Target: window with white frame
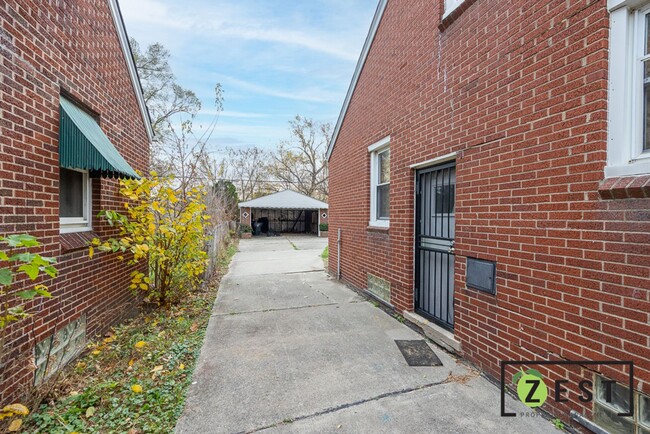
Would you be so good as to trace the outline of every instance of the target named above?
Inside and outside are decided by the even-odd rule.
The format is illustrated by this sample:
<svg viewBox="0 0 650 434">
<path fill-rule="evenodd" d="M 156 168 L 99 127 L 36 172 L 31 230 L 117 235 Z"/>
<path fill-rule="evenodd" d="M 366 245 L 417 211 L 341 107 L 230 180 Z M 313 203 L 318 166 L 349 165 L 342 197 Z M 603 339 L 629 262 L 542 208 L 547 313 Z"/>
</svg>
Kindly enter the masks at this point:
<svg viewBox="0 0 650 434">
<path fill-rule="evenodd" d="M 608 159 L 605 173 L 606 177 L 646 174 L 650 172 L 650 0 L 608 0 L 611 20 L 609 69 L 610 81 L 608 96 L 609 101 L 608 118 Z"/>
<path fill-rule="evenodd" d="M 78 232 L 91 230 L 91 213 L 92 209 L 91 190 L 91 181 L 89 177 L 88 171 L 72 169 L 60 168 L 59 181 L 59 195 L 60 229 L 60 233 Z"/>
<path fill-rule="evenodd" d="M 464 0 L 445 0 L 444 4 L 445 8 L 443 18 L 447 16 L 457 8 L 461 5 Z"/>
<path fill-rule="evenodd" d="M 390 146 L 389 148 L 390 137 L 387 137 L 369 147 L 371 165 L 370 169 L 371 175 L 371 189 L 370 196 L 371 200 L 370 219 L 370 226 L 389 227 L 390 201 Z"/>
</svg>

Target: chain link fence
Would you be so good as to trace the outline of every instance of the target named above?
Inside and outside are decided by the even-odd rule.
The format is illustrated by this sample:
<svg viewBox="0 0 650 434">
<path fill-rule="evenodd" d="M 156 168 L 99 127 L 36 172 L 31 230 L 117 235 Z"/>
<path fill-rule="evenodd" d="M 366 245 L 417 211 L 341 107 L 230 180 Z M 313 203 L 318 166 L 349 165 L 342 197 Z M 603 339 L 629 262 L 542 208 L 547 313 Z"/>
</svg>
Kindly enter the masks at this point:
<svg viewBox="0 0 650 434">
<path fill-rule="evenodd" d="M 217 268 L 219 257 L 232 240 L 232 234 L 236 232 L 237 226 L 236 222 L 230 221 L 232 222 L 224 222 L 214 227 L 213 231 L 207 245 L 208 261 L 208 265 L 205 272 L 205 279 L 209 278 L 213 275 Z"/>
</svg>

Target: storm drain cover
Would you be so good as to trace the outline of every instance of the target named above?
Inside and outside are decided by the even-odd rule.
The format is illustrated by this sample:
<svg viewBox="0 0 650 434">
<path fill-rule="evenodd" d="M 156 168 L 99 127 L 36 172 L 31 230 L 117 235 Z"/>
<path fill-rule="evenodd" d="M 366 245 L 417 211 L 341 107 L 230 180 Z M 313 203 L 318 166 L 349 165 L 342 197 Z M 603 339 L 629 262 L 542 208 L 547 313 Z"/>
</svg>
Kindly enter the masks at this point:
<svg viewBox="0 0 650 434">
<path fill-rule="evenodd" d="M 442 362 L 428 345 L 425 340 L 394 340 L 409 366 L 442 366 Z"/>
</svg>

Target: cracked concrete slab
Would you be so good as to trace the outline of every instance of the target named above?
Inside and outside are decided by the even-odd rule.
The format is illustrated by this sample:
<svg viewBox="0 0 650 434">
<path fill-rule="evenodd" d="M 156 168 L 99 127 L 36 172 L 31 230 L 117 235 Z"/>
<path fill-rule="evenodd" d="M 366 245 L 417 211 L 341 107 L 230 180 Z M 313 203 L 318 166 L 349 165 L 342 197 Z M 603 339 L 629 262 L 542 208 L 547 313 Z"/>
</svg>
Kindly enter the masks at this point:
<svg viewBox="0 0 650 434">
<path fill-rule="evenodd" d="M 260 279 L 259 275 L 246 275 L 230 273 L 223 278 L 220 289 L 218 302 L 215 307 L 215 312 L 222 314 L 249 311 L 260 311 L 272 309 L 288 308 L 333 303 L 344 303 L 363 300 L 360 296 L 334 281 L 330 280 L 323 270 L 307 273 L 281 273 L 275 274 L 270 278 Z"/>
<path fill-rule="evenodd" d="M 524 433 L 528 434 L 559 433 L 548 422 L 538 417 L 534 418 L 528 417 L 513 419 L 506 419 L 495 416 L 494 409 L 500 398 L 496 387 L 485 387 L 485 379 L 478 377 L 464 385 L 451 382 L 434 385 L 381 398 L 293 421 L 285 421 L 275 426 L 258 430 L 264 433 L 442 433 L 456 434 L 477 433 Z M 509 407 L 516 404 L 512 398 L 507 397 Z"/>
<path fill-rule="evenodd" d="M 317 271 L 324 269 L 324 263 L 320 256 L 327 244 L 327 239 L 312 236 L 297 235 L 289 237 L 284 236 L 278 237 L 269 237 L 261 236 L 246 240 L 240 244 L 240 252 L 237 260 L 231 265 L 230 276 L 252 276 L 266 274 L 278 274 Z"/>
<path fill-rule="evenodd" d="M 329 279 L 323 271 L 300 273 L 305 264 L 320 256 L 323 242 L 301 239 L 302 246 L 311 249 L 295 250 L 291 242 L 276 238 L 242 240 L 229 274 L 223 279 L 183 413 L 176 428 L 177 433 L 210 433 L 251 432 L 263 430 L 295 432 L 481 432 L 491 428 L 506 432 L 555 432 L 549 422 L 499 417 L 498 389 L 481 377 L 475 378 L 466 385 L 445 382 L 450 374 L 460 376 L 472 374 L 467 367 L 431 344 L 444 366 L 439 367 L 409 367 L 393 340 L 423 339 L 420 335 L 366 301 L 344 286 Z M 255 259 L 257 268 L 275 272 L 254 274 L 246 272 Z M 304 258 L 296 257 L 296 252 L 304 253 Z M 281 261 L 282 267 L 269 266 Z"/>
</svg>

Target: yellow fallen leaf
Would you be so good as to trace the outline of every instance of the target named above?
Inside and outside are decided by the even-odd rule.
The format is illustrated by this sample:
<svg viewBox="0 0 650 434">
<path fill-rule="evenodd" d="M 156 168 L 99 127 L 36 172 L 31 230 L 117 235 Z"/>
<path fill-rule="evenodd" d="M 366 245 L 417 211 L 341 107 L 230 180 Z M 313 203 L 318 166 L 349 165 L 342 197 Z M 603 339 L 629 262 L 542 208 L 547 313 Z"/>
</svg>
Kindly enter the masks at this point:
<svg viewBox="0 0 650 434">
<path fill-rule="evenodd" d="M 96 350 L 92 352 L 93 355 L 97 355 L 101 353 L 101 352 L 100 350 Z"/>
<path fill-rule="evenodd" d="M 182 363 L 180 364 L 178 369 L 180 370 L 184 370 L 185 368 L 184 364 Z"/>
<path fill-rule="evenodd" d="M 135 361 L 135 359 L 130 359 L 128 363 L 129 368 L 130 367 L 133 366 L 133 365 Z"/>
<path fill-rule="evenodd" d="M 137 349 L 139 349 L 143 348 L 146 344 L 146 342 L 144 341 L 139 341 L 133 346 Z"/>
<path fill-rule="evenodd" d="M 89 250 L 88 254 L 89 258 L 92 258 L 94 254 L 94 249 L 91 245 L 89 248 Z"/>
<path fill-rule="evenodd" d="M 29 414 L 29 409 L 25 406 L 22 404 L 18 403 L 14 403 L 6 406 L 1 410 L 6 413 L 11 413 L 24 416 Z"/>
<path fill-rule="evenodd" d="M 116 339 L 113 337 L 108 337 L 104 339 L 104 343 L 110 343 L 114 341 Z"/>
<path fill-rule="evenodd" d="M 22 419 L 14 419 L 10 424 L 8 428 L 8 431 L 11 432 L 15 432 L 19 431 L 22 425 Z"/>
<path fill-rule="evenodd" d="M 85 414 L 87 418 L 88 418 L 92 417 L 95 413 L 95 407 L 91 406 L 92 407 L 88 407 Z"/>
<path fill-rule="evenodd" d="M 143 390 L 141 386 L 137 384 L 135 384 L 131 386 L 131 390 L 136 393 L 141 393 Z"/>
</svg>

